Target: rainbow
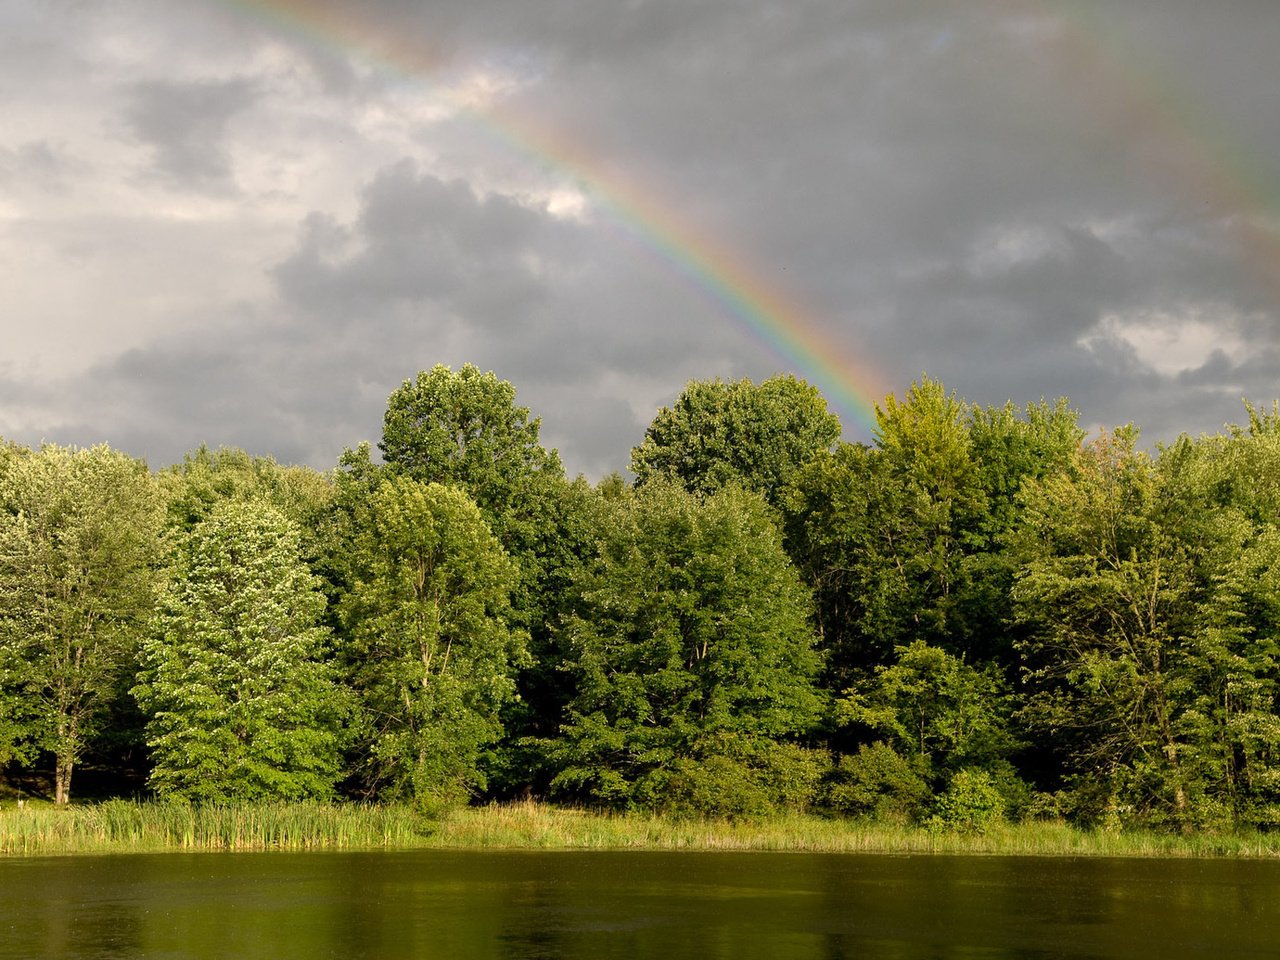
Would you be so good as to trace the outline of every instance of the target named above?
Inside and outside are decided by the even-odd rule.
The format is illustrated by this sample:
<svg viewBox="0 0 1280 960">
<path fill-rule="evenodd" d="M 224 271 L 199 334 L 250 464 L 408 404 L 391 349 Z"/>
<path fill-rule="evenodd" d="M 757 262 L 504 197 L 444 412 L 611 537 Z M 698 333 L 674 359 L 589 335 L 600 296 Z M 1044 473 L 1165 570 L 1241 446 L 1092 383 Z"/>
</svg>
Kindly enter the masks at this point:
<svg viewBox="0 0 1280 960">
<path fill-rule="evenodd" d="M 877 403 L 887 394 L 882 379 L 864 359 L 855 357 L 815 313 L 726 243 L 703 232 L 676 212 L 676 205 L 656 191 L 640 188 L 610 170 L 610 165 L 582 145 L 490 106 L 479 107 L 453 98 L 486 133 L 520 155 L 585 190 L 592 202 L 665 264 L 711 300 L 725 316 L 750 335 L 791 371 L 815 384 L 847 424 L 851 417 L 868 436 L 875 431 Z M 439 53 L 413 31 L 387 32 L 361 20 L 357 4 L 319 3 L 314 0 L 219 0 L 225 6 L 244 11 L 319 46 L 350 53 L 411 79 L 429 83 L 443 65 Z M 448 91 L 433 84 L 433 92 L 448 97 Z"/>
</svg>

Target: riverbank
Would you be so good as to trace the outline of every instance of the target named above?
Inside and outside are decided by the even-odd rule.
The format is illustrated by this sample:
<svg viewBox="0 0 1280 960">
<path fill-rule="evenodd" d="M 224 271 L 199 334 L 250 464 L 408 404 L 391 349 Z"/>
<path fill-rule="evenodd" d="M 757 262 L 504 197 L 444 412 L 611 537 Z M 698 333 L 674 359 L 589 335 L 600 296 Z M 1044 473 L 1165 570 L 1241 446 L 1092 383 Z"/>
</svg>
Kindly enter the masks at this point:
<svg viewBox="0 0 1280 960">
<path fill-rule="evenodd" d="M 898 854 L 949 854 L 1055 856 L 1280 858 L 1280 834 L 1206 834 L 1183 836 L 1155 832 L 1082 830 L 1062 823 L 1042 821 L 1001 825 L 983 833 L 938 832 L 922 828 L 799 815 L 749 821 L 678 819 L 655 815 L 598 813 L 533 803 L 467 808 L 430 818 L 405 807 L 310 803 L 193 807 L 184 805 L 115 800 L 63 808 L 5 805 L 0 811 L 0 856 L 24 856 L 102 853 L 225 850 L 503 849 L 572 850 L 590 849 L 775 851 Z"/>
</svg>

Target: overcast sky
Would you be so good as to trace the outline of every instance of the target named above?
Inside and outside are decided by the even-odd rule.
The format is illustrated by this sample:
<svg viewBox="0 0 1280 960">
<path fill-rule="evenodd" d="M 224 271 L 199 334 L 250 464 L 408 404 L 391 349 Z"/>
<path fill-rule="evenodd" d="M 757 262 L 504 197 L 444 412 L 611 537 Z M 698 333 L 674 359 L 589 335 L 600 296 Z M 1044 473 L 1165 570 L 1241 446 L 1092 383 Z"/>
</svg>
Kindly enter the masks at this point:
<svg viewBox="0 0 1280 960">
<path fill-rule="evenodd" d="M 108 443 L 163 466 L 202 442 L 330 468 L 343 447 L 378 439 L 386 395 L 419 369 L 472 362 L 511 381 L 573 473 L 622 469 L 657 407 L 671 402 L 689 378 L 822 374 L 793 339 L 798 330 L 831 346 L 844 386 L 854 393 L 902 392 L 923 372 L 982 404 L 1069 396 L 1086 426 L 1136 421 L 1149 441 L 1214 430 L 1243 418 L 1242 396 L 1267 404 L 1280 393 L 1280 6 L 1273 0 L 873 0 L 407 0 L 236 2 L 217 0 L 0 0 L 0 436 L 26 443 Z M 781 349 L 745 320 L 726 289 L 759 308 L 767 290 Z M 837 406 L 850 440 L 871 439 L 854 406 Z"/>
</svg>

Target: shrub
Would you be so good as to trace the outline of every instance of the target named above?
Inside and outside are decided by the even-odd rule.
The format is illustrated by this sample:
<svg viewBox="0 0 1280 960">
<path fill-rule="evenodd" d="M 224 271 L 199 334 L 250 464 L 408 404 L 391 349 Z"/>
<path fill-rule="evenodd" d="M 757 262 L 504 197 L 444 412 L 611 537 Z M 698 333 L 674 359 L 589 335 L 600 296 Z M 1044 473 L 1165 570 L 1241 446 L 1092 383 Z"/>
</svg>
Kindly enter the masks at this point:
<svg viewBox="0 0 1280 960">
<path fill-rule="evenodd" d="M 984 770 L 965 768 L 954 775 L 946 792 L 937 799 L 933 813 L 925 823 L 931 829 L 982 833 L 1004 820 L 1006 812 L 1006 801 L 991 774 Z"/>
<path fill-rule="evenodd" d="M 886 743 L 878 742 L 870 745 L 862 745 L 856 755 L 846 755 L 838 758 L 827 789 L 827 802 L 832 808 L 848 814 L 900 821 L 917 819 L 931 795 L 921 763 L 901 756 Z"/>
</svg>

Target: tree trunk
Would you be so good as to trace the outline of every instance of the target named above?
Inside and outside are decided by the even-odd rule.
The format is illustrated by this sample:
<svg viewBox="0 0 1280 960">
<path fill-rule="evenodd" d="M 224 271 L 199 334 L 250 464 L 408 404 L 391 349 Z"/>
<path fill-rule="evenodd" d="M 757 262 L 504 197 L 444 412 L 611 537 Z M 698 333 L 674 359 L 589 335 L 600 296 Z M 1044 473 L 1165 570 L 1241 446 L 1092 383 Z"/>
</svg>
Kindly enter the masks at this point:
<svg viewBox="0 0 1280 960">
<path fill-rule="evenodd" d="M 60 755 L 56 758 L 55 771 L 55 801 L 57 805 L 68 805 L 70 801 L 70 790 L 74 761 L 71 755 Z"/>
</svg>

